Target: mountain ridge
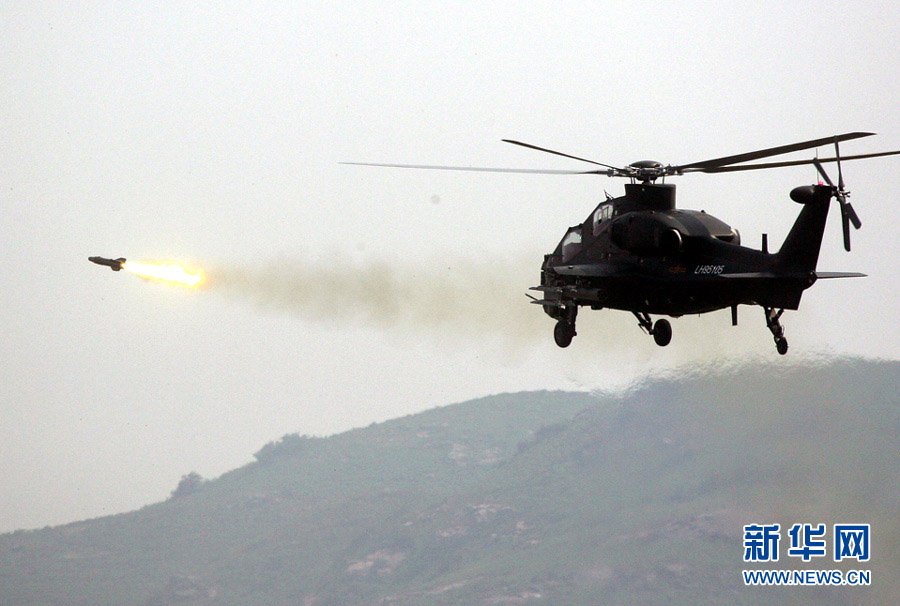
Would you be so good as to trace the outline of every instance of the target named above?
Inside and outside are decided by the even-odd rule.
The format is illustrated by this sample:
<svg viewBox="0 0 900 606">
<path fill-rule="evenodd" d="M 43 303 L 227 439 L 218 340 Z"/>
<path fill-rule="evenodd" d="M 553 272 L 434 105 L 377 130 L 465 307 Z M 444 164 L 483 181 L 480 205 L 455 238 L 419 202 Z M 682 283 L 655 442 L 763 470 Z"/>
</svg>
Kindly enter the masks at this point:
<svg viewBox="0 0 900 606">
<path fill-rule="evenodd" d="M 260 448 L 252 463 L 195 486 L 190 492 L 133 512 L 48 529 L 0 535 L 0 570 L 5 604 L 305 604 L 642 603 L 758 603 L 760 599 L 802 604 L 877 603 L 897 596 L 900 497 L 897 380 L 900 362 L 839 359 L 787 366 L 763 364 L 709 368 L 649 379 L 621 393 L 535 392 L 496 395 L 434 409 L 328 437 L 287 435 Z M 740 580 L 742 525 L 765 522 L 817 522 L 871 522 L 876 546 L 872 588 L 744 588 Z"/>
</svg>

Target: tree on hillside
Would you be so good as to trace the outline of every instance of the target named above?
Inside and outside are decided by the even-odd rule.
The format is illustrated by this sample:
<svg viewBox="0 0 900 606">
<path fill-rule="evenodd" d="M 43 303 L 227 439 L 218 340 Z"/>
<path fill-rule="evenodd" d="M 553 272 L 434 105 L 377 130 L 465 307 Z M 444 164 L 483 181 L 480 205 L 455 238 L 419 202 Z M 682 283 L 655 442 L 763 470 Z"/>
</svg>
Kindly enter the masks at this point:
<svg viewBox="0 0 900 606">
<path fill-rule="evenodd" d="M 294 434 L 285 434 L 280 440 L 267 443 L 265 446 L 253 455 L 257 461 L 264 464 L 269 463 L 279 457 L 286 456 L 295 456 L 304 452 L 308 443 L 316 439 L 307 435 Z"/>
<path fill-rule="evenodd" d="M 195 493 L 199 491 L 205 481 L 197 472 L 192 471 L 188 474 L 183 475 L 176 488 L 172 491 L 171 496 L 173 498 L 178 498 L 187 496 Z"/>
</svg>

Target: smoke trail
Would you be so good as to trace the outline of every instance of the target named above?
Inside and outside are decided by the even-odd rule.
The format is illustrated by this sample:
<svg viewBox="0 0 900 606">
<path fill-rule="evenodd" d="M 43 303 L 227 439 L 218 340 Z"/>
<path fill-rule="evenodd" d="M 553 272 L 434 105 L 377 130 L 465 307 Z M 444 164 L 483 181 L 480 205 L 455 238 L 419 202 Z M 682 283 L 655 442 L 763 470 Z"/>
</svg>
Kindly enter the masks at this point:
<svg viewBox="0 0 900 606">
<path fill-rule="evenodd" d="M 206 268 L 207 288 L 253 304 L 266 311 L 297 316 L 310 321 L 376 326 L 405 331 L 428 329 L 468 337 L 496 337 L 514 346 L 552 342 L 553 321 L 525 297 L 529 287 L 539 284 L 538 254 L 515 258 L 499 258 L 476 262 L 455 258 L 419 262 L 353 261 L 348 259 L 310 260 L 283 258 L 251 265 Z M 570 350 L 590 353 L 589 360 L 645 367 L 650 358 L 659 358 L 667 365 L 700 361 L 727 360 L 761 351 L 767 357 L 775 352 L 761 315 L 748 308 L 742 314 L 742 327 L 732 328 L 728 311 L 699 317 L 687 316 L 674 321 L 675 337 L 671 345 L 661 350 L 637 326 L 637 322 L 626 312 L 607 310 L 595 312 L 582 308 L 578 318 L 579 335 Z"/>
<path fill-rule="evenodd" d="M 307 261 L 296 259 L 279 259 L 266 263 L 240 267 L 222 267 L 207 271 L 208 287 L 251 302 L 264 310 L 292 314 L 314 321 L 335 321 L 394 327 L 412 326 L 501 336 L 512 339 L 546 338 L 550 321 L 537 305 L 530 305 L 525 295 L 528 288 L 540 282 L 534 256 L 518 261 L 500 260 L 489 264 L 446 259 L 429 263 L 397 265 L 382 261 L 355 262 L 347 260 Z"/>
</svg>

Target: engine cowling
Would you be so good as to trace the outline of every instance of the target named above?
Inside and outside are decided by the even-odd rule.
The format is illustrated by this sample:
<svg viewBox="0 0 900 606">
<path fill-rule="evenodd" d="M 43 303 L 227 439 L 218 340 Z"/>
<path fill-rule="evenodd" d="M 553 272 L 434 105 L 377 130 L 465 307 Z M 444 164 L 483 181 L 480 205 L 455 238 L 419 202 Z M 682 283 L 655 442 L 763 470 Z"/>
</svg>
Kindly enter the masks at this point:
<svg viewBox="0 0 900 606">
<path fill-rule="evenodd" d="M 632 213 L 616 219 L 611 228 L 610 236 L 613 243 L 626 250 L 640 254 L 674 254 L 679 252 L 683 249 L 684 241 L 682 234 L 677 228 L 670 225 L 665 216 L 652 213 Z"/>
<path fill-rule="evenodd" d="M 716 218 L 701 211 L 682 210 L 665 213 L 649 212 L 634 212 L 617 217 L 611 225 L 610 237 L 613 243 L 623 249 L 639 254 L 653 254 L 668 255 L 681 253 L 691 239 L 711 238 L 734 245 L 740 245 L 740 235 L 738 231 Z"/>
</svg>

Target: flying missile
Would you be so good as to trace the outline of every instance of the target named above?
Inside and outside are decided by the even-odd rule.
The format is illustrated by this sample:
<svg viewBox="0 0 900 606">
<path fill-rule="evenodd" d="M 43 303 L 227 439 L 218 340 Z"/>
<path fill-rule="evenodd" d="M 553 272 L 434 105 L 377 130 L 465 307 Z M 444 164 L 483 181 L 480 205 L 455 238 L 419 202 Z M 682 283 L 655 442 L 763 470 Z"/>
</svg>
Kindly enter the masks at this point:
<svg viewBox="0 0 900 606">
<path fill-rule="evenodd" d="M 88 258 L 88 260 L 96 264 L 110 267 L 114 271 L 120 271 L 123 265 L 126 261 L 126 258 L 110 259 L 97 256 L 93 256 Z"/>
</svg>

